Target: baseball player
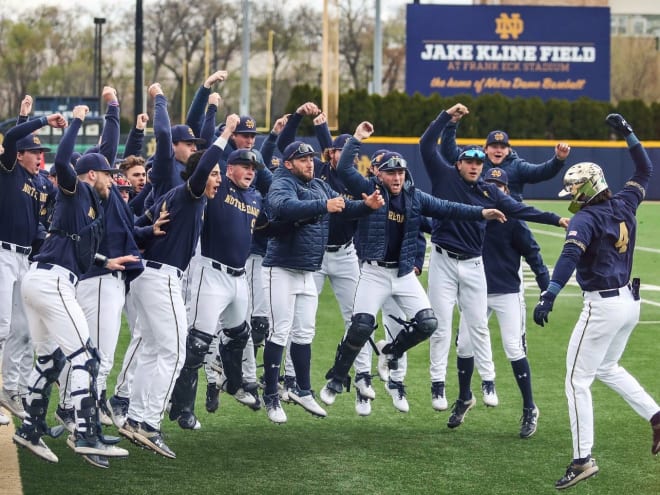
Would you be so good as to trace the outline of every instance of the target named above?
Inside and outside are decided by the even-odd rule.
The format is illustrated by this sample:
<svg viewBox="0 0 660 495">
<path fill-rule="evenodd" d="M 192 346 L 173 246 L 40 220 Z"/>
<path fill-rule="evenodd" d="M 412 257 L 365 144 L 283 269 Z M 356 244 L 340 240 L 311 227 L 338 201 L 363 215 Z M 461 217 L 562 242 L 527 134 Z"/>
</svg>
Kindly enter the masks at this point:
<svg viewBox="0 0 660 495">
<path fill-rule="evenodd" d="M 499 167 L 507 173 L 511 198 L 522 202 L 524 184 L 541 182 L 550 179 L 558 174 L 564 165 L 570 151 L 568 144 L 561 142 L 556 145 L 553 158 L 545 162 L 536 164 L 525 161 L 511 148 L 507 132 L 495 129 L 488 134 L 483 150 L 485 155 L 482 173 L 486 173 L 490 168 Z M 442 130 L 440 152 L 443 158 L 450 164 L 454 164 L 462 150 L 456 143 L 456 131 L 461 119 L 470 113 L 466 106 L 459 103 L 450 108 L 451 119 Z M 448 407 L 444 387 L 444 377 L 446 373 L 446 357 L 439 359 L 434 351 L 431 361 L 431 376 L 432 404 L 435 410 L 444 410 Z M 479 353 L 475 357 L 475 364 L 482 378 L 482 390 L 484 403 L 488 406 L 497 406 L 499 402 L 495 387 L 495 372 L 494 363 L 481 361 Z M 448 345 L 445 352 L 449 352 Z"/>
<path fill-rule="evenodd" d="M 26 416 L 21 427 L 13 437 L 14 441 L 49 462 L 58 462 L 57 458 L 40 437 L 50 432 L 45 421 L 51 385 L 56 381 L 66 359 L 71 363 L 71 393 L 75 408 L 76 429 L 66 442 L 94 466 L 108 467 L 108 457 L 125 457 L 129 452 L 112 444 L 119 439 L 105 438 L 101 432 L 98 414 L 98 398 L 95 383 L 99 362 L 98 351 L 91 345 L 88 326 L 82 310 L 75 297 L 75 286 L 81 275 L 89 270 L 93 263 L 112 270 L 124 270 L 124 264 L 137 261 L 137 257 L 129 255 L 116 258 L 108 258 L 96 252 L 104 229 L 103 211 L 99 199 L 106 200 L 110 194 L 112 170 L 105 156 L 97 153 L 90 153 L 78 159 L 75 171 L 69 163 L 76 136 L 89 109 L 85 105 L 73 108 L 73 119 L 59 146 L 55 160 L 59 191 L 50 232 L 24 279 L 21 290 L 37 359 L 32 373 L 30 390 L 26 400 Z"/>
<path fill-rule="evenodd" d="M 20 293 L 20 281 L 28 269 L 30 256 L 42 229 L 39 225 L 50 184 L 38 173 L 42 152 L 50 149 L 42 146 L 38 138 L 31 133 L 46 125 L 62 127 L 67 122 L 58 114 L 34 120 L 30 123 L 25 123 L 31 110 L 32 98 L 27 94 L 21 104 L 17 127 L 10 130 L 5 137 L 5 146 L 0 164 L 0 208 L 4 211 L 13 213 L 4 215 L 0 222 L 0 291 L 5 302 L 0 310 L 0 360 L 2 364 L 3 387 L 0 391 L 0 405 L 12 414 L 22 419 L 25 415 L 21 397 L 26 393 L 33 360 L 33 350 Z"/>
<path fill-rule="evenodd" d="M 570 167 L 564 175 L 564 188 L 559 192 L 560 197 L 568 196 L 572 199 L 569 209 L 574 215 L 570 221 L 566 238 L 561 254 L 555 265 L 548 289 L 543 292 L 534 310 L 534 322 L 544 327 L 557 296 L 575 270 L 578 285 L 583 290 L 584 305 L 569 342 L 566 359 L 565 393 L 567 398 L 573 445 L 573 459 L 562 478 L 555 483 L 556 489 L 565 489 L 596 474 L 600 469 L 591 455 L 594 437 L 591 385 L 596 378 L 616 392 L 643 418 L 650 421 L 653 433 L 652 455 L 660 453 L 660 407 L 631 374 L 619 364 L 629 338 L 639 319 L 640 309 L 639 279 L 630 279 L 637 231 L 636 212 L 645 195 L 653 169 L 650 159 L 630 126 L 620 114 L 609 114 L 606 123 L 624 137 L 635 165 L 634 173 L 621 191 L 613 195 L 608 186 L 601 168 L 594 163 L 582 162 Z"/>
<path fill-rule="evenodd" d="M 126 263 L 123 271 L 112 271 L 102 267 L 93 267 L 81 276 L 76 289 L 76 297 L 86 317 L 92 344 L 99 353 L 100 361 L 96 384 L 101 408 L 100 418 L 103 425 L 112 425 L 109 409 L 106 404 L 106 382 L 113 365 L 115 349 L 121 326 L 121 317 L 125 299 L 126 284 L 139 275 L 143 269 L 142 262 Z M 115 258 L 127 253 L 139 258 L 140 252 L 134 236 L 133 215 L 120 194 L 119 186 L 113 185 L 108 196 L 102 203 L 105 222 L 105 228 L 97 252 L 109 258 Z M 99 148 L 110 164 L 114 163 L 119 139 L 119 104 L 115 88 L 107 86 L 103 90 L 102 97 L 108 106 Z M 56 412 L 56 417 L 67 425 L 67 416 L 73 420 L 73 409 L 67 412 L 66 406 L 69 401 L 63 396 L 71 393 L 69 388 L 60 386 L 60 395 L 63 399 Z M 148 226 L 140 230 L 153 232 L 153 226 Z M 63 373 L 70 376 L 65 369 Z"/>
<path fill-rule="evenodd" d="M 23 123 L 8 131 L 4 141 L 5 148 L 0 161 L 0 207 L 2 212 L 10 212 L 0 218 L 0 293 L 5 301 L 0 310 L 0 359 L 2 363 L 3 386 L 0 390 L 0 405 L 12 414 L 20 418 L 25 416 L 21 397 L 27 392 L 28 379 L 32 369 L 33 351 L 20 294 L 20 283 L 29 266 L 29 257 L 42 229 L 39 224 L 42 208 L 46 200 L 48 189 L 47 180 L 38 173 L 42 152 L 50 149 L 41 145 L 39 138 L 30 134 L 44 126 L 61 127 L 67 123 L 58 113 Z M 21 105 L 19 121 L 26 121 L 31 107 L 31 97 L 27 94 Z"/>
<path fill-rule="evenodd" d="M 486 280 L 482 260 L 482 253 L 486 222 L 458 222 L 437 219 L 433 221 L 432 248 L 429 269 L 429 298 L 439 320 L 438 330 L 431 336 L 430 343 L 432 390 L 436 383 L 442 385 L 443 399 L 445 378 L 451 335 L 451 327 L 454 305 L 458 303 L 466 330 L 458 333 L 457 364 L 459 380 L 459 398 L 455 403 L 447 426 L 454 429 L 462 424 L 465 415 L 476 403 L 470 387 L 475 361 L 489 365 L 489 375 L 483 376 L 482 388 L 486 405 L 494 389 L 494 370 L 487 319 L 487 299 Z M 438 152 L 436 143 L 444 127 L 461 108 L 458 103 L 446 111 L 442 111 L 426 130 L 420 140 L 420 149 L 424 164 L 431 181 L 433 195 L 464 203 L 496 207 L 509 216 L 551 225 L 566 226 L 568 221 L 552 213 L 547 213 L 518 202 L 498 189 L 495 185 L 485 183 L 481 178 L 485 154 L 480 148 L 468 147 L 459 155 L 457 163 L 451 166 L 447 165 Z M 433 407 L 441 410 L 446 407 L 446 402 Z"/>
<path fill-rule="evenodd" d="M 357 234 L 358 256 L 362 262 L 361 272 L 355 295 L 350 327 L 339 345 L 333 366 L 327 375 L 330 379 L 320 392 L 326 405 L 333 403 L 337 394 L 342 392 L 348 378 L 348 372 L 356 357 L 375 329 L 375 316 L 388 298 L 393 297 L 410 318 L 405 328 L 398 332 L 392 342 L 383 347 L 382 354 L 397 360 L 410 348 L 427 339 L 436 329 L 437 321 L 426 295 L 414 272 L 417 239 L 422 215 L 461 220 L 505 219 L 501 212 L 440 200 L 414 188 L 405 160 L 397 153 L 385 153 L 380 162 L 378 178 L 365 178 L 352 166 L 361 142 L 373 134 L 373 125 L 363 121 L 345 144 L 337 168 L 350 193 L 356 196 L 381 191 L 385 204 L 372 215 L 359 220 Z M 387 386 L 389 394 L 399 394 L 403 384 L 394 383 L 390 380 Z"/>
<path fill-rule="evenodd" d="M 523 221 L 511 217 L 505 224 L 490 222 L 486 228 L 483 247 L 483 260 L 487 286 L 487 296 L 488 318 L 494 313 L 498 319 L 504 351 L 511 364 L 523 401 L 523 409 L 520 432 L 520 438 L 529 438 L 536 432 L 539 413 L 533 398 L 530 366 L 527 358 L 526 331 L 526 308 L 524 296 L 521 290 L 520 265 L 523 256 L 536 276 L 537 282 L 541 291 L 546 290 L 549 282 L 549 274 L 541 256 L 540 247 Z M 496 185 L 503 193 L 508 194 L 508 178 L 505 169 L 496 167 L 488 170 L 483 180 Z M 458 332 L 468 330 L 463 325 Z M 461 320 L 461 325 L 465 324 L 465 320 Z"/>
<path fill-rule="evenodd" d="M 184 428 L 190 428 L 195 424 L 194 407 L 198 370 L 203 364 L 219 322 L 222 329 L 219 352 L 226 383 L 220 385 L 232 396 L 242 390 L 243 379 L 242 368 L 244 350 L 249 342 L 250 354 L 253 348 L 250 338 L 250 330 L 246 319 L 248 307 L 248 290 L 244 267 L 248 256 L 255 222 L 261 207 L 261 194 L 251 186 L 259 167 L 268 178 L 261 180 L 262 192 L 266 192 L 270 181 L 270 174 L 258 160 L 256 152 L 248 149 L 238 149 L 229 154 L 226 174 L 215 197 L 208 201 L 201 236 L 201 256 L 194 259 L 195 269 L 191 271 L 191 305 L 188 310 L 190 316 L 186 350 L 186 361 L 174 388 L 169 418 L 177 421 Z M 232 128 L 237 124 L 239 117 L 234 114 L 227 127 Z M 232 243 L 217 242 L 221 238 L 232 238 Z M 256 400 L 250 393 L 244 400 L 252 399 L 248 406 Z"/>
<path fill-rule="evenodd" d="M 328 214 L 342 214 L 353 217 L 367 215 L 384 204 L 378 190 L 363 196 L 363 201 L 346 200 L 322 181 L 314 178 L 313 147 L 301 141 L 294 141 L 283 150 L 284 166 L 277 169 L 267 197 L 269 221 L 282 224 L 281 234 L 269 239 L 263 266 L 264 283 L 270 308 L 271 334 L 267 339 L 264 351 L 264 375 L 265 383 L 264 402 L 269 419 L 275 423 L 284 423 L 288 419 L 280 404 L 278 393 L 279 370 L 283 352 L 291 337 L 291 353 L 297 384 L 297 388 L 288 392 L 289 399 L 314 415 L 324 418 L 328 413 L 315 401 L 311 386 L 310 372 L 311 360 L 311 344 L 314 334 L 318 295 L 312 274 L 320 268 L 328 237 Z"/>
<path fill-rule="evenodd" d="M 344 333 L 350 326 L 354 300 L 360 269 L 357 254 L 353 241 L 353 236 L 357 227 L 357 220 L 334 215 L 330 217 L 328 239 L 320 270 L 314 272 L 314 279 L 319 295 L 323 289 L 326 277 L 329 279 L 345 323 Z M 307 102 L 299 107 L 289 118 L 281 134 L 278 144 L 281 148 L 293 141 L 300 122 L 305 115 L 314 116 L 315 131 L 327 161 L 314 158 L 314 176 L 325 182 L 334 190 L 349 200 L 356 199 L 348 190 L 336 169 L 343 147 L 350 135 L 342 134 L 331 141 L 325 114 L 312 102 Z M 375 399 L 376 394 L 371 381 L 371 354 L 369 345 L 365 345 L 355 361 L 356 412 L 361 415 L 367 415 L 371 408 L 369 401 Z M 287 376 L 292 377 L 287 367 Z M 285 384 L 290 389 L 291 383 Z"/>
<path fill-rule="evenodd" d="M 510 146 L 508 134 L 501 130 L 493 130 L 487 136 L 484 148 L 485 157 L 483 169 L 484 173 L 494 167 L 499 167 L 506 171 L 508 176 L 510 195 L 519 202 L 523 200 L 523 185 L 530 183 L 539 183 L 553 178 L 561 171 L 570 152 L 570 147 L 567 143 L 559 142 L 555 147 L 555 153 L 553 157 L 545 162 L 537 164 L 531 163 L 519 157 L 515 151 Z M 451 108 L 451 118 L 442 131 L 441 138 L 440 153 L 447 162 L 452 164 L 456 162 L 462 150 L 456 143 L 456 132 L 460 120 L 469 113 L 468 107 L 459 103 Z"/>
<path fill-rule="evenodd" d="M 203 214 L 207 198 L 213 198 L 217 192 L 221 179 L 217 163 L 229 136 L 227 131 L 203 154 L 197 153 L 190 158 L 182 178 L 185 182 L 159 197 L 149 211 L 148 217 L 157 218 L 160 212 L 168 211 L 170 220 L 165 228 L 166 235 L 148 241 L 143 254 L 146 269 L 131 284 L 139 320 L 143 320 L 140 327 L 142 343 L 139 347 L 127 418 L 120 433 L 166 457 L 175 458 L 176 454 L 165 442 L 160 427 L 174 384 L 184 364 L 186 349 L 186 330 L 188 326 L 181 282 L 184 273 L 195 251 L 201 231 Z M 155 122 L 167 119 L 167 101 L 158 82 L 149 86 L 149 94 L 155 101 Z M 169 152 L 161 161 L 158 154 L 153 166 L 153 176 L 169 177 L 175 164 Z M 167 143 L 171 142 L 168 125 L 163 137 Z"/>
</svg>

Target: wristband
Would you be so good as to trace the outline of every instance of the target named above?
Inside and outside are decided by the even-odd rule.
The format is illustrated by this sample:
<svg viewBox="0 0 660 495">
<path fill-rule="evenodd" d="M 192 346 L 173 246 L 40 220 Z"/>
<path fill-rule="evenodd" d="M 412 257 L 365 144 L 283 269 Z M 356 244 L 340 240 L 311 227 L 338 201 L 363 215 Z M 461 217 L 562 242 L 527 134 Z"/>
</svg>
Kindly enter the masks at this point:
<svg viewBox="0 0 660 495">
<path fill-rule="evenodd" d="M 96 253 L 94 257 L 94 262 L 93 260 L 94 265 L 98 267 L 105 268 L 108 266 L 109 261 L 108 257 L 105 256 L 98 253 Z"/>
</svg>

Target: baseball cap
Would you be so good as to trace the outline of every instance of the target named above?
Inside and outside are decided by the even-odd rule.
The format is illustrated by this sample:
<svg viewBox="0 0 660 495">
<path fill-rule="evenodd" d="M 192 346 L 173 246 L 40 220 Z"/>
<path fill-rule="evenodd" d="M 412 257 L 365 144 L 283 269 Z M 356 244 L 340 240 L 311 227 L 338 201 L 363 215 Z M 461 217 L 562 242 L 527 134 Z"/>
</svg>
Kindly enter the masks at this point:
<svg viewBox="0 0 660 495">
<path fill-rule="evenodd" d="M 242 115 L 244 116 L 240 116 L 240 120 L 235 129 L 233 133 L 240 134 L 257 134 L 256 126 L 256 122 L 251 116 L 247 115 Z"/>
<path fill-rule="evenodd" d="M 16 143 L 16 148 L 17 152 L 30 151 L 50 151 L 50 148 L 42 145 L 39 137 L 33 134 L 31 134 L 20 139 Z"/>
<path fill-rule="evenodd" d="M 508 177 L 506 171 L 499 167 L 495 167 L 488 170 L 484 178 L 485 181 L 490 182 L 496 182 L 504 186 L 508 186 Z"/>
<path fill-rule="evenodd" d="M 387 152 L 382 156 L 378 165 L 377 166 L 379 171 L 407 170 L 407 162 L 402 156 L 402 155 L 396 152 Z"/>
<path fill-rule="evenodd" d="M 285 148 L 283 154 L 285 161 L 291 161 L 291 160 L 308 156 L 316 156 L 318 155 L 314 150 L 312 146 L 302 141 L 294 141 Z"/>
<path fill-rule="evenodd" d="M 502 144 L 509 147 L 509 141 L 508 134 L 501 130 L 494 130 L 489 133 L 486 140 L 486 146 L 493 144 Z"/>
<path fill-rule="evenodd" d="M 233 150 L 229 155 L 227 161 L 227 165 L 251 165 L 258 169 L 263 169 L 264 165 L 263 158 L 258 151 L 245 148 Z M 259 156 L 256 154 L 259 153 Z"/>
<path fill-rule="evenodd" d="M 373 153 L 370 159 L 371 163 L 371 165 L 376 167 L 378 168 L 381 162 L 383 157 L 388 153 L 389 153 L 389 150 L 385 149 L 380 149 Z"/>
<path fill-rule="evenodd" d="M 205 140 L 200 138 L 196 138 L 190 126 L 183 124 L 172 126 L 171 130 L 172 142 L 175 143 L 180 141 L 193 142 L 202 144 L 205 143 Z"/>
<path fill-rule="evenodd" d="M 330 148 L 330 149 L 337 150 L 342 150 L 346 142 L 351 136 L 350 134 L 342 134 L 338 136 L 332 141 L 332 144 Z"/>
<path fill-rule="evenodd" d="M 468 146 L 463 149 L 458 158 L 458 161 L 465 160 L 474 159 L 478 160 L 482 162 L 485 160 L 485 154 L 481 147 L 475 146 Z"/>
<path fill-rule="evenodd" d="M 120 171 L 115 168 L 111 168 L 108 161 L 105 156 L 99 153 L 89 153 L 81 156 L 77 161 L 75 165 L 75 171 L 77 175 L 84 174 L 92 170 L 97 171 L 106 171 L 112 173 L 116 173 Z"/>
</svg>

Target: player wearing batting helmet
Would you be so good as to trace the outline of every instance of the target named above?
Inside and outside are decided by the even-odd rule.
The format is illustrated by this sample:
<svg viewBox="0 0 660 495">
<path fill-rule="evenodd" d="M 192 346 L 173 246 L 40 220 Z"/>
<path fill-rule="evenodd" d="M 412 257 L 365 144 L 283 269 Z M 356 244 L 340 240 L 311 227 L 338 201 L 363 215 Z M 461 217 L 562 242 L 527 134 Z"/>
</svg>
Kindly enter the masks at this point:
<svg viewBox="0 0 660 495">
<path fill-rule="evenodd" d="M 609 114 L 606 121 L 615 131 L 625 138 L 635 167 L 633 174 L 621 191 L 613 195 L 608 186 L 601 168 L 593 163 L 582 162 L 570 167 L 564 175 L 564 186 L 558 196 L 571 198 L 569 210 L 575 214 L 570 220 L 563 249 L 555 265 L 548 289 L 542 293 L 534 312 L 534 321 L 542 327 L 547 321 L 556 298 L 575 270 L 577 282 L 583 292 L 584 306 L 570 338 L 567 351 L 565 388 L 573 443 L 573 457 L 563 477 L 554 484 L 557 489 L 565 489 L 597 473 L 600 469 L 591 455 L 594 439 L 594 428 L 591 386 L 596 378 L 615 391 L 641 416 L 651 424 L 653 435 L 652 454 L 660 454 L 660 406 L 619 362 L 629 338 L 639 319 L 640 309 L 640 279 L 631 279 L 637 229 L 636 212 L 645 195 L 653 170 L 653 165 L 630 125 L 620 114 Z"/>
</svg>

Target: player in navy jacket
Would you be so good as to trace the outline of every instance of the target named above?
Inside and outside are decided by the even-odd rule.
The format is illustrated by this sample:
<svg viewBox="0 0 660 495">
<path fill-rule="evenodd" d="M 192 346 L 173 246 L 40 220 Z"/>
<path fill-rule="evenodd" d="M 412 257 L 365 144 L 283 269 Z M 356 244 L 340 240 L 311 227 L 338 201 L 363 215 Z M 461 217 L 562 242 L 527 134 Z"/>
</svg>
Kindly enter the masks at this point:
<svg viewBox="0 0 660 495">
<path fill-rule="evenodd" d="M 283 350 L 291 337 L 291 356 L 296 373 L 297 389 L 288 392 L 289 399 L 298 404 L 314 415 L 325 417 L 327 413 L 314 399 L 311 389 L 310 369 L 311 361 L 311 344 L 315 330 L 315 321 L 318 297 L 312 273 L 320 268 L 328 238 L 328 214 L 341 214 L 353 217 L 367 215 L 382 205 L 382 199 L 377 191 L 359 201 L 346 200 L 322 181 L 313 177 L 313 157 L 315 153 L 311 146 L 300 141 L 294 141 L 285 148 L 283 155 L 285 160 L 284 165 L 277 169 L 267 198 L 269 220 L 280 225 L 280 234 L 269 239 L 263 266 L 265 288 L 271 311 L 272 329 L 264 350 L 265 388 L 264 399 L 269 419 L 276 423 L 286 422 L 286 415 L 280 405 L 277 390 L 279 371 Z"/>
<path fill-rule="evenodd" d="M 385 204 L 370 216 L 359 219 L 357 232 L 358 244 L 358 256 L 362 262 L 362 269 L 356 292 L 351 323 L 338 349 L 334 364 L 326 376 L 330 379 L 321 392 L 325 403 L 332 403 L 336 394 L 341 392 L 347 380 L 348 372 L 359 351 L 369 339 L 375 328 L 375 316 L 388 298 L 395 297 L 410 320 L 405 331 L 399 332 L 392 342 L 383 347 L 382 354 L 391 359 L 398 359 L 410 348 L 428 338 L 436 329 L 437 321 L 425 293 L 414 272 L 418 235 L 422 218 L 428 216 L 477 221 L 487 218 L 505 219 L 499 211 L 437 199 L 415 188 L 408 171 L 406 161 L 397 153 L 386 153 L 378 160 L 380 175 L 376 178 L 365 178 L 352 166 L 362 141 L 374 132 L 370 122 L 362 122 L 344 146 L 337 168 L 350 193 L 356 196 L 381 191 Z M 399 394 L 398 387 L 388 382 L 388 388 Z"/>
<path fill-rule="evenodd" d="M 560 197 L 570 196 L 572 200 L 568 210 L 576 214 L 571 218 L 562 252 L 555 265 L 548 289 L 542 293 L 533 313 L 535 322 L 542 326 L 546 323 L 556 297 L 568 281 L 574 271 L 584 299 L 582 310 L 571 335 L 567 350 L 565 387 L 573 445 L 573 458 L 564 476 L 554 484 L 557 489 L 567 488 L 597 473 L 599 469 L 591 454 L 594 441 L 594 428 L 591 386 L 596 378 L 619 394 L 641 417 L 650 422 L 653 433 L 652 454 L 660 454 L 660 406 L 628 371 L 619 364 L 629 338 L 639 320 L 640 308 L 640 279 L 631 277 L 637 230 L 636 211 L 645 197 L 653 169 L 651 160 L 626 120 L 620 114 L 609 114 L 605 122 L 625 138 L 636 169 L 621 191 L 613 195 L 608 186 L 601 168 L 593 163 L 583 162 L 572 166 L 566 172 Z"/>
</svg>

